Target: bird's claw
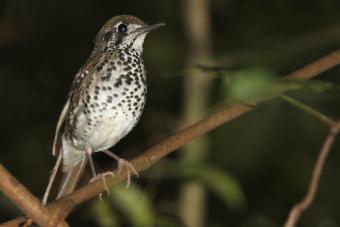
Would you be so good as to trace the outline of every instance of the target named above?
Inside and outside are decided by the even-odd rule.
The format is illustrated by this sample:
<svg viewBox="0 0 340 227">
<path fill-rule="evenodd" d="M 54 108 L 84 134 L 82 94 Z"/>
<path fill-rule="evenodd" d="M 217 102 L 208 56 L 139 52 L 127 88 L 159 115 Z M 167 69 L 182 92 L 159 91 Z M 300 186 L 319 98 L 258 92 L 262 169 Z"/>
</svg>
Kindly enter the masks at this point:
<svg viewBox="0 0 340 227">
<path fill-rule="evenodd" d="M 99 179 L 99 177 L 102 181 L 104 186 L 104 188 L 108 195 L 110 195 L 110 191 L 108 185 L 107 185 L 105 177 L 108 176 L 108 175 L 113 177 L 114 176 L 113 172 L 109 171 L 108 172 L 102 173 L 97 175 L 90 180 L 89 183 L 91 183 Z M 100 200 L 102 201 L 102 193 L 101 193 L 98 195 Z"/>
<path fill-rule="evenodd" d="M 124 159 L 119 159 L 118 164 L 118 174 L 123 170 L 121 169 L 126 168 L 127 176 L 127 189 L 130 185 L 131 181 L 131 171 L 135 176 L 136 174 L 137 178 L 139 177 L 138 173 L 131 163 Z"/>
</svg>

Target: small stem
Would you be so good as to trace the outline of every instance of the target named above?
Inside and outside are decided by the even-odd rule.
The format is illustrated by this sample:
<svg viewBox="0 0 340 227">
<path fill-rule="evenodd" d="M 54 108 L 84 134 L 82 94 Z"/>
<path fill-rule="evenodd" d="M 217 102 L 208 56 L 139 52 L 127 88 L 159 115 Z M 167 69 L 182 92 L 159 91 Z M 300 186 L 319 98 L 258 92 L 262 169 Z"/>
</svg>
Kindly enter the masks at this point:
<svg viewBox="0 0 340 227">
<path fill-rule="evenodd" d="M 331 127 L 336 123 L 332 119 L 320 112 L 315 109 L 312 108 L 301 102 L 286 95 L 282 94 L 278 96 L 288 103 L 298 108 L 307 113 L 308 113 L 316 118 L 327 125 L 327 126 Z"/>
<path fill-rule="evenodd" d="M 337 135 L 339 130 L 340 122 L 335 122 L 332 126 L 330 131 L 324 142 L 324 143 L 319 153 L 316 163 L 315 163 L 310 183 L 307 194 L 305 196 L 301 201 L 294 205 L 289 214 L 283 227 L 295 227 L 297 222 L 301 215 L 303 211 L 310 207 L 310 206 L 314 200 L 317 191 L 319 186 L 320 180 L 324 165 Z"/>
</svg>

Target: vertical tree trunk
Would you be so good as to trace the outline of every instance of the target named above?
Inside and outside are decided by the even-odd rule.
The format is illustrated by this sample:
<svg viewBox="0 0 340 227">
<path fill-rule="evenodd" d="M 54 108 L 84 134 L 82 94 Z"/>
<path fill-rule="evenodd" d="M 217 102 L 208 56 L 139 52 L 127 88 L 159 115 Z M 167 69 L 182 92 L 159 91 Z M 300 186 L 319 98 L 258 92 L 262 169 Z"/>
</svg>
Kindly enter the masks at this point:
<svg viewBox="0 0 340 227">
<path fill-rule="evenodd" d="M 187 34 L 188 42 L 190 49 L 188 60 L 188 64 L 191 65 L 194 63 L 210 63 L 210 57 L 211 41 L 210 36 L 210 20 L 208 0 L 184 0 L 183 11 L 185 21 L 185 30 Z M 193 69 L 188 72 L 185 76 L 184 95 L 184 114 L 183 119 L 186 124 L 194 122 L 202 118 L 207 106 L 210 92 L 210 81 L 209 76 L 199 70 Z M 203 227 L 205 216 L 205 191 L 203 187 L 199 182 L 193 180 L 185 183 L 180 189 L 179 208 L 180 216 L 187 227 Z M 205 160 L 208 146 L 206 137 L 200 137 L 184 147 L 185 151 L 182 156 L 182 163 L 191 165 Z"/>
</svg>

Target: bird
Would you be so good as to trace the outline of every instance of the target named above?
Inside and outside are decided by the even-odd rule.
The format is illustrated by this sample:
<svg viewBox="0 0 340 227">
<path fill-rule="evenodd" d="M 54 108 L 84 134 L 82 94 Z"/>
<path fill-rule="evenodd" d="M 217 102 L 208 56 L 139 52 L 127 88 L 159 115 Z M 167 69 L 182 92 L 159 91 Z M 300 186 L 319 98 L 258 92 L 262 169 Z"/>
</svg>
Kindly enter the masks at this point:
<svg viewBox="0 0 340 227">
<path fill-rule="evenodd" d="M 125 168 L 127 173 L 127 185 L 130 185 L 130 177 L 132 173 L 138 176 L 137 172 L 131 163 L 108 150 L 116 144 L 132 130 L 140 119 L 145 105 L 147 89 L 146 74 L 142 57 L 143 49 L 143 44 L 147 34 L 151 31 L 165 25 L 164 23 L 147 24 L 137 17 L 130 15 L 121 15 L 113 17 L 106 22 L 95 37 L 93 50 L 88 59 L 78 72 L 75 77 L 69 91 L 66 102 L 62 110 L 57 123 L 54 139 L 52 152 L 57 158 L 50 177 L 42 202 L 45 206 L 50 196 L 51 189 L 55 182 L 57 172 L 62 173 L 62 177 L 57 194 L 56 199 L 69 194 L 74 190 L 84 170 L 86 163 L 89 162 L 93 177 L 90 181 L 102 178 L 104 186 L 107 190 L 104 176 L 113 172 L 97 174 L 93 163 L 92 154 L 101 151 L 118 162 L 118 172 Z"/>
</svg>

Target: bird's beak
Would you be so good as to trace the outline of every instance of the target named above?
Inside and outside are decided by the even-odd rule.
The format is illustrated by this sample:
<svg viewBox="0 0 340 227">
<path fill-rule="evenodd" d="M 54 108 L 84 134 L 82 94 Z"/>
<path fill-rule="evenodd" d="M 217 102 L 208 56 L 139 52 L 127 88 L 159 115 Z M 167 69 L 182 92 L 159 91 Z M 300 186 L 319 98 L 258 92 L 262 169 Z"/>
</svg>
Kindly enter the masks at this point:
<svg viewBox="0 0 340 227">
<path fill-rule="evenodd" d="M 158 28 L 167 25 L 164 23 L 155 23 L 157 24 L 147 25 L 142 27 L 136 30 L 137 34 L 138 37 L 140 35 L 146 33 Z"/>
</svg>

